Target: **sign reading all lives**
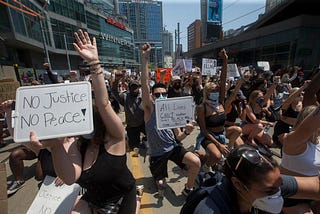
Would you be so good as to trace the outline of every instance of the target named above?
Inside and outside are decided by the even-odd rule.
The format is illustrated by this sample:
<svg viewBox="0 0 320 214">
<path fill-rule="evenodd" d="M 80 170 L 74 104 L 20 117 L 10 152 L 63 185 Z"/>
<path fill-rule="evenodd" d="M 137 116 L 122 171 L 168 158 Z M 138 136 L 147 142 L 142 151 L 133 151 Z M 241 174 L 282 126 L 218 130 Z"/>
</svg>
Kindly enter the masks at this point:
<svg viewBox="0 0 320 214">
<path fill-rule="evenodd" d="M 188 123 L 193 121 L 194 117 L 194 110 L 193 97 L 189 96 L 185 97 L 183 97 L 163 99 L 158 99 L 155 101 L 156 121 L 157 127 L 159 130 L 164 129 L 172 128 L 183 127 Z"/>
<path fill-rule="evenodd" d="M 14 135 L 14 141 L 19 142 L 25 142 L 29 141 L 30 131 L 35 131 L 39 140 L 55 138 L 60 137 L 73 136 L 92 133 L 93 129 L 92 107 L 91 86 L 90 82 L 74 82 L 76 83 L 60 84 L 55 84 L 36 86 L 21 87 L 17 89 L 16 96 L 16 105 L 15 114 L 12 116 L 15 118 Z"/>
</svg>

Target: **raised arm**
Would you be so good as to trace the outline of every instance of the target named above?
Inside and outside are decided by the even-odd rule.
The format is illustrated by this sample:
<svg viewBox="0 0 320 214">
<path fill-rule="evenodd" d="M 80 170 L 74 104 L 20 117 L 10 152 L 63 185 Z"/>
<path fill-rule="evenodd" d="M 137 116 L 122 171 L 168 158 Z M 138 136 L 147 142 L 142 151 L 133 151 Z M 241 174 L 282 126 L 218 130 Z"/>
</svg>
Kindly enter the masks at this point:
<svg viewBox="0 0 320 214">
<path fill-rule="evenodd" d="M 320 87 L 320 83 L 319 85 L 320 79 L 320 72 L 318 72 L 313 78 L 311 82 L 307 88 L 306 87 L 303 101 L 303 106 L 305 107 L 311 105 L 317 105 L 317 98 L 316 94 L 318 93 L 319 95 Z M 319 103 L 319 100 L 318 101 Z"/>
<path fill-rule="evenodd" d="M 90 72 L 92 80 L 93 87 L 95 95 L 95 102 L 102 119 L 109 135 L 111 139 L 114 143 L 121 142 L 125 143 L 125 131 L 121 120 L 113 110 L 110 103 L 104 79 L 99 60 L 97 48 L 96 40 L 93 36 L 92 43 L 87 32 L 83 33 L 81 29 L 76 33 L 74 34 L 77 41 L 77 43 L 73 43 L 76 50 L 79 54 L 87 63 L 90 67 Z"/>
<path fill-rule="evenodd" d="M 294 131 L 284 135 L 285 136 L 281 139 L 283 143 L 284 147 L 285 150 L 287 146 L 294 149 L 292 150 L 299 149 L 299 146 L 305 146 L 305 142 L 309 140 L 313 134 L 317 132 L 318 129 L 319 131 L 320 125 L 319 121 L 320 119 L 320 106 L 317 106 L 297 127 L 295 127 Z"/>
<path fill-rule="evenodd" d="M 302 92 L 303 91 L 306 89 L 310 82 L 311 81 L 305 81 L 305 82 L 302 87 L 301 87 L 296 91 L 289 95 L 289 97 L 284 101 L 282 105 L 282 109 L 286 110 L 287 109 L 288 109 L 291 104 L 297 96 L 299 96 Z"/>
<path fill-rule="evenodd" d="M 227 98 L 225 102 L 225 106 L 224 106 L 227 111 L 230 108 L 231 104 L 236 98 L 237 94 L 239 91 L 241 87 L 244 82 L 243 78 L 242 80 L 241 78 L 237 83 L 233 91 L 229 97 Z"/>
<path fill-rule="evenodd" d="M 150 44 L 147 43 L 142 46 L 142 66 L 141 81 L 142 99 L 142 103 L 144 108 L 145 116 L 144 114 L 145 122 L 149 119 L 149 118 L 153 110 L 153 105 L 152 101 L 150 97 L 150 90 L 148 82 L 149 78 L 148 65 L 149 58 L 150 56 L 151 48 Z"/>
<path fill-rule="evenodd" d="M 227 69 L 228 57 L 225 49 L 222 49 L 219 54 L 222 59 L 222 70 L 220 76 L 220 89 L 219 93 L 220 93 L 219 99 L 220 103 L 224 103 L 226 91 L 226 87 Z"/>
</svg>

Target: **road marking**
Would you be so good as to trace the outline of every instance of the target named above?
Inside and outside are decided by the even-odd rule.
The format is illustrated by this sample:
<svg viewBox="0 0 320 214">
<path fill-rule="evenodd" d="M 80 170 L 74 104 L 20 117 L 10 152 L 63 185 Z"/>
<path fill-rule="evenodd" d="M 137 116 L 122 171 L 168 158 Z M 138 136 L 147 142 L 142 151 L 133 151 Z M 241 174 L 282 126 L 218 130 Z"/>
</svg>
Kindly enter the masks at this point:
<svg viewBox="0 0 320 214">
<path fill-rule="evenodd" d="M 141 165 L 139 161 L 139 157 L 133 157 L 134 152 L 133 151 L 129 153 L 130 162 L 129 160 L 129 166 L 133 175 L 135 179 L 144 178 L 145 176 L 142 169 Z M 144 193 L 142 197 L 141 203 L 141 207 L 142 207 L 144 204 L 146 208 L 142 208 L 140 210 L 140 214 L 151 214 L 153 213 L 152 208 L 147 205 L 150 205 L 151 203 L 150 198 L 150 194 L 148 194 Z M 141 183 L 137 183 L 137 185 L 143 184 Z M 146 185 L 144 183 L 144 185 L 146 189 Z"/>
</svg>

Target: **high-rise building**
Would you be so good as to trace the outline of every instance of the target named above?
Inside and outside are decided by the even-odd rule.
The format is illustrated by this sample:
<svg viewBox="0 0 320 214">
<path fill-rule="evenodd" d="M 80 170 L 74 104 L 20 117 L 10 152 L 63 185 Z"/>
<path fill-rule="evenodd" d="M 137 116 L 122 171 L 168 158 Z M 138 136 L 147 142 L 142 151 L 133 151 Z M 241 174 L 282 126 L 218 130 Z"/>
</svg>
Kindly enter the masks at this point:
<svg viewBox="0 0 320 214">
<path fill-rule="evenodd" d="M 215 4 L 216 8 L 222 8 L 222 0 L 201 0 L 201 15 L 202 39 L 202 43 L 205 44 L 211 43 L 221 38 L 222 23 L 222 10 L 217 10 L 217 12 L 213 13 L 214 9 L 212 9 L 212 4 Z"/>
<path fill-rule="evenodd" d="M 163 67 L 172 67 L 173 53 L 173 35 L 168 30 L 164 29 L 163 32 L 163 41 L 162 43 L 163 47 L 162 47 L 164 59 L 164 63 Z"/>
<path fill-rule="evenodd" d="M 133 38 L 133 30 L 114 13 L 114 5 L 112 5 L 113 0 L 94 1 L 84 0 L 85 1 L 71 0 L 66 1 L 56 0 L 50 0 L 50 4 L 44 10 L 41 1 L 31 0 L 21 0 L 20 2 L 42 15 L 43 19 L 25 14 L 13 9 L 0 4 L 0 29 L 1 41 L 6 49 L 0 57 L 1 64 L 17 64 L 26 67 L 32 67 L 38 69 L 43 69 L 44 57 L 44 49 L 48 49 L 48 54 L 53 70 L 58 70 L 65 72 L 69 72 L 67 61 L 66 52 L 69 54 L 71 69 L 77 69 L 82 60 L 71 44 L 75 41 L 73 33 L 80 28 L 88 32 L 90 36 L 95 36 L 99 53 L 100 60 L 108 66 L 113 67 L 125 64 L 128 67 L 138 66 L 135 60 Z M 98 9 L 98 4 L 105 3 L 103 8 Z M 10 3 L 15 3 L 11 0 Z"/>
<path fill-rule="evenodd" d="M 266 0 L 266 4 L 265 11 L 267 13 L 271 11 L 282 4 L 288 1 L 289 0 Z"/>
<path fill-rule="evenodd" d="M 134 42 L 137 48 L 140 48 L 143 44 L 147 42 L 153 47 L 150 58 L 150 63 L 157 67 L 162 67 L 163 58 L 162 35 L 163 24 L 162 9 L 162 2 L 158 1 L 146 0 L 141 1 L 137 0 L 119 0 L 119 13 L 124 16 L 126 16 L 129 24 L 132 28 L 134 32 Z M 136 55 L 139 55 L 138 51 Z"/>
<path fill-rule="evenodd" d="M 201 20 L 195 20 L 194 22 L 189 25 L 187 31 L 188 29 L 188 51 L 193 49 L 201 47 L 202 43 L 201 38 Z"/>
</svg>

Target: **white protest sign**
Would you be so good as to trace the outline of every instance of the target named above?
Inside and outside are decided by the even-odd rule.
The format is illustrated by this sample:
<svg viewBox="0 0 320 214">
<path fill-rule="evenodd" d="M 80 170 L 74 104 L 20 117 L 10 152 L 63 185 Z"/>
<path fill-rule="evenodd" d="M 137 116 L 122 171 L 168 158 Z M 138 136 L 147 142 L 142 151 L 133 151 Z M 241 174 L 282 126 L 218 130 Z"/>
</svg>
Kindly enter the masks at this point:
<svg viewBox="0 0 320 214">
<path fill-rule="evenodd" d="M 179 127 L 184 127 L 188 122 L 192 122 L 194 118 L 194 110 L 193 97 L 191 96 L 187 96 L 185 97 L 180 97 L 164 99 L 158 99 L 155 101 L 155 105 L 156 117 L 157 127 L 159 130 L 163 129 L 167 129 Z"/>
<path fill-rule="evenodd" d="M 238 77 L 240 76 L 237 65 L 235 64 L 227 64 L 227 77 Z"/>
<path fill-rule="evenodd" d="M 192 59 L 184 59 L 185 71 L 188 72 L 192 72 Z"/>
<path fill-rule="evenodd" d="M 244 67 L 240 67 L 241 76 L 242 75 L 247 71 L 250 71 L 250 67 L 248 66 Z"/>
<path fill-rule="evenodd" d="M 217 60 L 213 59 L 212 59 L 203 58 L 202 61 L 202 75 L 205 76 L 212 76 L 216 74 Z"/>
<path fill-rule="evenodd" d="M 61 186 L 55 186 L 54 182 L 55 178 L 50 176 L 46 176 L 35 198 L 27 212 L 27 214 L 33 214 L 37 213 L 42 214 L 70 213 L 76 198 L 78 195 L 81 187 L 77 184 L 68 185 L 64 184 Z"/>
<path fill-rule="evenodd" d="M 268 61 L 258 61 L 257 63 L 258 67 L 262 67 L 264 71 L 270 71 L 270 66 Z"/>
<path fill-rule="evenodd" d="M 15 118 L 14 137 L 14 142 L 25 142 L 29 141 L 30 131 L 35 131 L 39 140 L 60 137 L 81 135 L 91 133 L 93 130 L 91 84 L 88 82 L 73 82 L 75 83 L 63 84 L 56 84 L 22 87 L 18 88 L 16 94 L 16 108 L 14 118 Z"/>
<path fill-rule="evenodd" d="M 184 61 L 183 59 L 177 59 L 176 62 L 175 66 L 173 67 L 171 72 L 172 76 L 179 76 L 183 75 L 186 71 Z"/>
</svg>

